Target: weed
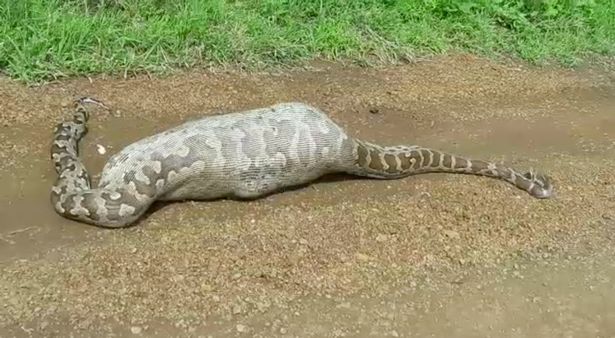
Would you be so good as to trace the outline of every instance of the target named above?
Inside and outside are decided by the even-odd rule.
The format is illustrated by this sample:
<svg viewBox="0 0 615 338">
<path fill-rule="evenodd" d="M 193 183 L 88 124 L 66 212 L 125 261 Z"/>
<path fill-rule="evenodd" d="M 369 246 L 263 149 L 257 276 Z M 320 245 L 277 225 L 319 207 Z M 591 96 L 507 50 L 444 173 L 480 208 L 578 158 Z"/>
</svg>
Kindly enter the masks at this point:
<svg viewBox="0 0 615 338">
<path fill-rule="evenodd" d="M 0 69 L 10 76 L 26 81 L 34 81 L 80 74 L 115 73 L 130 71 L 156 71 L 169 68 L 205 65 L 238 65 L 251 68 L 290 63 L 317 58 L 339 60 L 391 62 L 419 55 L 430 55 L 461 51 L 491 56 L 512 55 L 537 64 L 553 61 L 573 65 L 590 55 L 612 55 L 615 51 L 615 2 L 611 0 L 253 0 L 0 0 Z"/>
</svg>

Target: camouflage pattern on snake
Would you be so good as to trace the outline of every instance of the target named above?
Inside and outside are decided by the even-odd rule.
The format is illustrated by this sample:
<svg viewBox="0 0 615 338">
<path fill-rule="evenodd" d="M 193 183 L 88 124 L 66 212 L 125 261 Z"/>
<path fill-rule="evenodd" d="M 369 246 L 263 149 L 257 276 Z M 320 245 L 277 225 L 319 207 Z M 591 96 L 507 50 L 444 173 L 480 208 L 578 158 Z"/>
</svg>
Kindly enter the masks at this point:
<svg viewBox="0 0 615 338">
<path fill-rule="evenodd" d="M 93 188 L 87 171 L 78 156 L 78 142 L 87 133 L 86 124 L 89 116 L 83 104 L 100 102 L 90 98 L 78 99 L 72 120 L 61 123 L 55 129 L 51 155 L 58 177 L 52 188 L 51 201 L 57 213 L 72 220 L 103 227 L 124 227 L 137 221 L 154 201 L 193 200 L 208 200 L 224 198 L 253 199 L 290 187 L 306 184 L 326 174 L 342 173 L 379 179 L 397 179 L 420 173 L 455 173 L 485 176 L 505 181 L 537 198 L 549 198 L 552 194 L 552 184 L 547 176 L 531 171 L 524 173 L 486 161 L 465 158 L 420 146 L 382 146 L 351 137 L 321 110 L 302 103 L 284 103 L 264 108 L 207 117 L 189 122 L 133 143 L 111 157 L 104 167 L 98 186 Z"/>
</svg>

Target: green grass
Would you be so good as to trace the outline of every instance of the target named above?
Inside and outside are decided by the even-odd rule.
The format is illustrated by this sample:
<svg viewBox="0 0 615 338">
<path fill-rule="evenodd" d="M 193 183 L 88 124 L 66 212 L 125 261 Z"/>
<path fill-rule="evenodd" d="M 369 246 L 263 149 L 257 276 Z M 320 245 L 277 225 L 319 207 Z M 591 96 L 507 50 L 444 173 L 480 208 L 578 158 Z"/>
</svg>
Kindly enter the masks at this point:
<svg viewBox="0 0 615 338">
<path fill-rule="evenodd" d="M 177 67 L 230 65 L 251 68 L 287 64 L 317 58 L 364 62 L 393 62 L 406 58 L 463 51 L 495 57 L 504 55 L 519 57 L 534 63 L 555 62 L 572 65 L 592 55 L 615 55 L 615 0 L 609 0 L 358 0 L 64 0 L 0 0 L 0 70 L 12 77 L 29 82 L 74 75 L 144 71 L 156 71 Z"/>
</svg>

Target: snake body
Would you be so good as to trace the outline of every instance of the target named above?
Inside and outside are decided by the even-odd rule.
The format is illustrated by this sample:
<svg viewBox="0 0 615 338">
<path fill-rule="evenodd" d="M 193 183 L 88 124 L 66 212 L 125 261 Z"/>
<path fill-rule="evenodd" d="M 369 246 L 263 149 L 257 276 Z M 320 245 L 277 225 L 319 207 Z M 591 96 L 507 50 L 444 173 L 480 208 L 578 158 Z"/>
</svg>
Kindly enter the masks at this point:
<svg viewBox="0 0 615 338">
<path fill-rule="evenodd" d="M 396 179 L 415 174 L 440 172 L 470 174 L 490 177 L 506 181 L 537 198 L 549 198 L 552 194 L 552 186 L 548 177 L 534 172 L 520 173 L 513 169 L 485 161 L 465 158 L 420 146 L 383 146 L 352 138 L 320 109 L 301 103 L 284 103 L 262 108 L 207 117 L 188 122 L 131 144 L 110 158 L 103 169 L 98 186 L 93 188 L 87 171 L 78 156 L 78 142 L 87 133 L 86 123 L 89 116 L 84 106 L 84 100 L 79 100 L 72 119 L 57 125 L 51 150 L 51 155 L 58 177 L 51 190 L 51 202 L 57 213 L 69 219 L 103 227 L 124 227 L 137 221 L 154 201 L 191 200 L 208 200 L 224 198 L 253 199 L 290 187 L 306 184 L 326 174 L 341 173 L 381 179 Z"/>
</svg>

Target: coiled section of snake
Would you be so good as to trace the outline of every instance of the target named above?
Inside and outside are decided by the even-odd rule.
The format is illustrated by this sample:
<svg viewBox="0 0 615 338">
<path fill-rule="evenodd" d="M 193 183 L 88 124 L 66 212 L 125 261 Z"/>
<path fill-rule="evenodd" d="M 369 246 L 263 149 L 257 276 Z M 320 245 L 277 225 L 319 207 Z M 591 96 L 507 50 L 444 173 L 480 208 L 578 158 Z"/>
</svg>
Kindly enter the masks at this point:
<svg viewBox="0 0 615 338">
<path fill-rule="evenodd" d="M 51 190 L 51 202 L 57 213 L 69 219 L 104 227 L 119 227 L 127 225 L 138 219 L 152 202 L 152 198 L 139 198 L 125 189 L 112 189 L 101 187 L 92 189 L 89 175 L 85 167 L 79 158 L 78 144 L 80 140 L 87 132 L 86 122 L 89 116 L 83 105 L 91 99 L 84 98 L 79 100 L 72 120 L 58 124 L 54 131 L 54 138 L 51 149 L 51 155 L 58 177 Z"/>
</svg>

